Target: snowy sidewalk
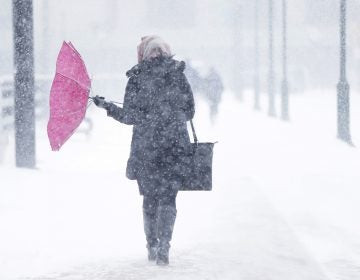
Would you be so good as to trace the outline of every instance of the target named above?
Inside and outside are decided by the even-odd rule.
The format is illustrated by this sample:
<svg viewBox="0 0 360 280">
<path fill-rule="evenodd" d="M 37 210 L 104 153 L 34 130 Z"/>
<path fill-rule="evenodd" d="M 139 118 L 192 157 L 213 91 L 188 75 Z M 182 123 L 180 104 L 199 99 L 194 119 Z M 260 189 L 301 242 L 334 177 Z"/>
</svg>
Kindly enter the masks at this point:
<svg viewBox="0 0 360 280">
<path fill-rule="evenodd" d="M 146 260 L 146 251 L 141 222 L 140 199 L 135 204 L 137 193 L 129 186 L 116 187 L 98 184 L 102 179 L 95 176 L 84 180 L 84 187 L 73 190 L 71 186 L 66 187 L 62 184 L 67 180 L 65 173 L 54 185 L 52 191 L 46 198 L 37 201 L 37 210 L 10 214 L 20 224 L 34 225 L 17 240 L 29 246 L 16 249 L 19 257 L 13 256 L 14 263 L 29 256 L 28 262 L 38 268 L 38 277 L 33 270 L 31 277 L 19 277 L 15 279 L 38 280 L 78 280 L 153 279 L 273 279 L 316 280 L 327 279 L 314 261 L 283 220 L 268 202 L 250 178 L 239 178 L 236 182 L 231 179 L 222 181 L 220 185 L 215 182 L 216 187 L 212 193 L 180 193 L 178 199 L 178 218 L 176 223 L 171 254 L 171 265 L 165 268 L 156 266 Z M 31 197 L 41 196 L 45 188 L 38 187 L 39 194 L 32 193 Z M 32 209 L 24 200 L 23 208 Z M 2 227 L 11 227 L 10 220 L 7 225 L 2 223 Z M 27 180 L 35 179 L 29 173 Z M 102 205 L 104 200 L 109 201 L 107 206 Z M 47 239 L 45 244 L 41 237 Z M 27 229 L 19 227 L 19 231 Z M 39 187 L 44 182 L 38 182 Z M 45 273 L 40 271 L 51 270 Z"/>
</svg>

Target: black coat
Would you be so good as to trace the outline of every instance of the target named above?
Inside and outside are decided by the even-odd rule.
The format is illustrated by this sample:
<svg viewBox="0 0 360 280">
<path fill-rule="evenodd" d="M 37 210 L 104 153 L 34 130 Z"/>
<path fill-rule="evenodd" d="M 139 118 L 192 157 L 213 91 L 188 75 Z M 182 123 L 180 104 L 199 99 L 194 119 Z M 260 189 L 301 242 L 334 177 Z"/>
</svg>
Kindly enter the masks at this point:
<svg viewBox="0 0 360 280">
<path fill-rule="evenodd" d="M 176 166 L 182 156 L 189 153 L 191 147 L 186 122 L 193 118 L 195 110 L 192 90 L 183 72 L 185 68 L 185 63 L 177 61 L 171 58 L 160 57 L 140 63 L 127 72 L 128 80 L 122 109 L 112 104 L 108 110 L 108 115 L 125 124 L 133 125 L 133 132 L 130 157 L 127 164 L 127 178 L 138 180 L 141 194 L 148 192 L 156 192 L 159 187 L 164 188 L 167 183 L 174 180 L 182 180 L 181 171 Z"/>
</svg>

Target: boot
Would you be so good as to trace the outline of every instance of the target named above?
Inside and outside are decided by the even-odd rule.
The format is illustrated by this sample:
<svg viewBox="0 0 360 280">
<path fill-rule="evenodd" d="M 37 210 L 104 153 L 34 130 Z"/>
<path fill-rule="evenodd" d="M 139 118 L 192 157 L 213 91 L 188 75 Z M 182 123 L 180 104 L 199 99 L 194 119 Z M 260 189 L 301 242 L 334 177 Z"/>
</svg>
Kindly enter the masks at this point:
<svg viewBox="0 0 360 280">
<path fill-rule="evenodd" d="M 157 253 L 156 261 L 157 265 L 169 265 L 169 254 L 170 242 L 172 238 L 173 229 L 176 217 L 177 211 L 175 207 L 169 206 L 159 206 L 158 211 L 158 231 L 159 243 Z"/>
<path fill-rule="evenodd" d="M 148 260 L 151 261 L 155 261 L 156 259 L 158 245 L 157 230 L 157 226 L 156 213 L 152 213 L 147 211 L 143 208 L 144 229 L 145 235 L 146 235 L 148 254 Z"/>
</svg>

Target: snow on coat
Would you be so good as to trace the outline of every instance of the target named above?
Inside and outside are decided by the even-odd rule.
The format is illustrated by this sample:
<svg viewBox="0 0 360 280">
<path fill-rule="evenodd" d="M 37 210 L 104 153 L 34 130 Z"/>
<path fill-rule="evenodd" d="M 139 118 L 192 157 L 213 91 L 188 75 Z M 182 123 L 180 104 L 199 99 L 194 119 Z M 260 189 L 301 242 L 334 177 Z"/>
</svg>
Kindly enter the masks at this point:
<svg viewBox="0 0 360 280">
<path fill-rule="evenodd" d="M 128 80 L 122 109 L 113 104 L 108 110 L 108 115 L 121 122 L 133 126 L 133 132 L 130 157 L 127 166 L 127 178 L 132 179 L 140 179 L 177 180 L 181 180 L 182 173 L 175 167 L 182 157 L 190 152 L 191 146 L 186 122 L 193 118 L 195 110 L 193 94 L 184 72 L 185 64 L 170 57 L 161 56 L 149 60 L 145 60 L 135 66 L 127 72 Z M 155 189 L 144 190 L 140 185 L 140 193 L 157 191 L 153 183 L 148 186 Z"/>
</svg>

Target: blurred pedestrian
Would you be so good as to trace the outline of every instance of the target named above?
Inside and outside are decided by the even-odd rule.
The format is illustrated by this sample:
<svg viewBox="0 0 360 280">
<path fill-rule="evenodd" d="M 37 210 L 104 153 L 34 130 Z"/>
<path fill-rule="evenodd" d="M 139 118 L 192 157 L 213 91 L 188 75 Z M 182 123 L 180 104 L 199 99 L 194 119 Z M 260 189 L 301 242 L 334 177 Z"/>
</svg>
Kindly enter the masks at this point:
<svg viewBox="0 0 360 280">
<path fill-rule="evenodd" d="M 151 261 L 156 260 L 157 265 L 167 265 L 169 261 L 169 250 L 175 221 L 177 213 L 176 204 L 176 197 L 183 180 L 181 169 L 177 168 L 182 156 L 190 153 L 191 145 L 186 122 L 193 118 L 195 110 L 192 90 L 184 73 L 185 63 L 174 59 L 169 46 L 158 36 L 144 36 L 137 49 L 138 63 L 126 73 L 129 79 L 126 87 L 123 106 L 122 108 L 97 96 L 93 98 L 95 104 L 106 109 L 107 115 L 122 123 L 133 126 L 133 132 L 130 156 L 128 160 L 126 174 L 129 179 L 137 180 L 140 193 L 143 197 L 143 211 L 144 229 L 147 241 L 148 257 Z"/>
<path fill-rule="evenodd" d="M 206 86 L 205 94 L 210 106 L 210 118 L 213 123 L 218 113 L 218 107 L 221 101 L 221 97 L 224 89 L 223 83 L 221 78 L 217 71 L 212 67 L 209 72 L 205 79 L 204 83 Z"/>
</svg>

